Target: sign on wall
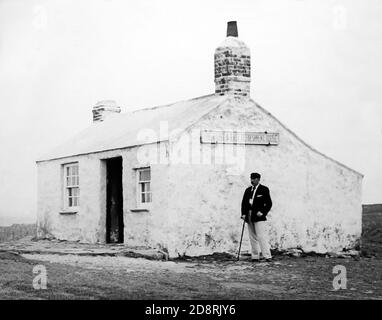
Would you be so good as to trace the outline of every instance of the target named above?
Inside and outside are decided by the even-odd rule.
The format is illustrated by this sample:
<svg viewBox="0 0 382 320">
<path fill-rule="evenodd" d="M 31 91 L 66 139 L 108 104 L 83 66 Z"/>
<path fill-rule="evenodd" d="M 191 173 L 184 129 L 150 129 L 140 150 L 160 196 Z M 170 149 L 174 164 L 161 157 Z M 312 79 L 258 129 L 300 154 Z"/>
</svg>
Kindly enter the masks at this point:
<svg viewBox="0 0 382 320">
<path fill-rule="evenodd" d="M 201 143 L 215 143 L 238 144 L 243 144 L 266 145 L 277 145 L 279 142 L 279 133 L 257 132 L 232 131 L 216 130 L 201 130 Z"/>
</svg>

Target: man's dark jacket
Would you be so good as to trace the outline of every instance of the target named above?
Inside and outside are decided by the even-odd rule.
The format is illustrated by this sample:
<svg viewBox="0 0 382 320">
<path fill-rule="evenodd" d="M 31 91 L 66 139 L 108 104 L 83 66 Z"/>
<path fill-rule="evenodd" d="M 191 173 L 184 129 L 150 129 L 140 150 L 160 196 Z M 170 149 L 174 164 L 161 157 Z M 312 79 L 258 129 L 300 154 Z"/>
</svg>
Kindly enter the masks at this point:
<svg viewBox="0 0 382 320">
<path fill-rule="evenodd" d="M 248 222 L 249 211 L 252 210 L 251 219 L 252 222 L 265 221 L 267 220 L 266 217 L 272 206 L 272 202 L 269 190 L 266 186 L 259 184 L 256 191 L 252 206 L 250 205 L 249 201 L 252 197 L 253 193 L 252 189 L 254 189 L 253 185 L 249 187 L 245 190 L 243 197 L 241 207 L 241 214 L 245 216 L 245 221 Z M 257 215 L 258 212 L 262 212 L 262 216 L 258 217 Z"/>
</svg>

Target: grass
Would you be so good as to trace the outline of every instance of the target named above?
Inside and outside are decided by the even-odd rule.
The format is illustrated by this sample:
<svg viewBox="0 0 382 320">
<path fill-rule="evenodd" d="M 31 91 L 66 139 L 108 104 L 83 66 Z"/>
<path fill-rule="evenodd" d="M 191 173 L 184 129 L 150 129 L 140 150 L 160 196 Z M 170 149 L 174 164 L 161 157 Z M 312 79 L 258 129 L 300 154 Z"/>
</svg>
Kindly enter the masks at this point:
<svg viewBox="0 0 382 320">
<path fill-rule="evenodd" d="M 200 259 L 196 261 L 154 262 L 143 259 L 126 258 L 128 270 L 123 266 L 119 267 L 113 257 L 87 258 L 86 264 L 83 257 L 74 257 L 72 263 L 64 263 L 53 254 L 52 262 L 26 259 L 19 255 L 8 252 L 0 252 L 0 299 L 177 299 L 347 299 L 382 299 L 382 212 L 375 206 L 364 210 L 362 242 L 362 257 L 357 259 L 349 258 L 344 259 L 310 256 L 297 258 L 283 256 L 276 257 L 276 261 L 265 265 L 254 264 L 246 261 L 233 261 L 224 256 L 213 259 Z M 35 290 L 32 285 L 34 276 L 33 267 L 42 263 L 47 268 L 48 278 L 48 288 L 44 290 Z M 333 268 L 337 265 L 344 265 L 347 271 L 347 290 L 333 291 Z M 102 259 L 110 259 L 108 265 L 103 264 Z M 89 266 L 89 261 L 94 261 L 93 267 Z"/>
<path fill-rule="evenodd" d="M 378 257 L 382 258 L 382 205 L 368 205 L 363 207 L 363 211 L 362 224 L 363 224 L 361 248 L 364 255 L 374 255 Z"/>
</svg>

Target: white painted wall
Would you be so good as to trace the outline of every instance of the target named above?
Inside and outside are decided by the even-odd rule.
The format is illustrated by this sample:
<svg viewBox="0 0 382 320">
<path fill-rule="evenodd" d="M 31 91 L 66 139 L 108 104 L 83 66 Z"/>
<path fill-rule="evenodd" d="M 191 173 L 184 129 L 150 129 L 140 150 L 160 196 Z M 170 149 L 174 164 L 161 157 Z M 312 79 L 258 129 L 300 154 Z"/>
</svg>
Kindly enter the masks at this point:
<svg viewBox="0 0 382 320">
<path fill-rule="evenodd" d="M 231 102 L 218 107 L 188 129 L 182 139 L 171 141 L 170 145 L 163 143 L 49 161 L 38 163 L 38 220 L 40 237 L 46 230 L 58 239 L 77 240 L 85 242 L 104 242 L 106 218 L 105 166 L 100 159 L 122 155 L 123 159 L 123 176 L 125 243 L 131 246 L 146 246 L 167 249 L 171 257 L 182 255 L 198 255 L 216 252 L 236 252 L 241 231 L 240 206 L 244 190 L 249 184 L 249 174 L 254 171 L 262 173 L 262 183 L 270 188 L 273 205 L 268 221 L 270 240 L 273 247 L 281 248 L 300 247 L 318 252 L 334 251 L 354 246 L 361 234 L 361 175 L 314 151 L 303 143 L 271 116 L 252 102 L 242 103 Z M 208 129 L 280 132 L 280 143 L 276 146 L 246 145 L 240 149 L 244 154 L 242 170 L 235 171 L 232 166 L 219 162 L 219 149 L 217 149 L 215 160 L 218 164 L 207 161 L 198 163 L 196 159 L 209 159 L 209 145 L 200 143 L 199 135 L 192 134 L 194 129 Z M 61 164 L 79 160 L 81 204 L 78 214 L 73 215 L 61 215 L 62 197 Z M 135 168 L 151 165 L 153 201 L 150 212 L 131 212 L 136 206 L 136 185 Z M 188 136 L 196 148 L 187 155 L 181 146 L 189 146 Z M 243 251 L 250 248 L 245 230 Z M 181 151 L 187 160 L 174 156 L 176 151 Z M 216 148 L 226 148 L 230 145 L 218 145 Z M 157 154 L 158 145 L 161 155 Z"/>
<path fill-rule="evenodd" d="M 152 162 L 150 155 L 156 154 L 157 145 L 147 145 L 140 147 L 77 156 L 37 163 L 38 173 L 38 233 L 41 237 L 49 234 L 59 239 L 94 243 L 99 242 L 104 244 L 106 236 L 106 165 L 102 159 L 123 156 L 123 194 L 124 232 L 125 242 L 132 246 L 155 246 L 159 244 L 151 242 L 153 238 L 161 239 L 160 223 L 158 221 L 159 216 L 153 214 L 154 210 L 147 212 L 132 212 L 131 209 L 137 209 L 136 180 L 136 168 L 147 166 Z M 77 214 L 63 214 L 63 178 L 62 165 L 68 163 L 78 161 L 79 165 L 80 185 L 80 206 Z M 157 179 L 158 174 L 152 164 L 152 188 L 158 190 L 161 186 L 156 183 L 161 183 L 162 179 Z M 157 148 L 165 152 L 165 148 Z"/>
<path fill-rule="evenodd" d="M 169 184 L 161 189 L 161 196 L 170 195 L 166 208 L 167 214 L 172 217 L 171 230 L 172 237 L 168 247 L 172 255 L 184 254 L 191 255 L 207 254 L 219 251 L 235 252 L 238 247 L 242 223 L 240 219 L 240 206 L 243 193 L 249 182 L 250 172 L 258 172 L 262 174 L 262 183 L 270 188 L 273 205 L 268 221 L 270 239 L 272 247 L 282 248 L 301 247 L 305 250 L 320 252 L 335 251 L 354 246 L 361 234 L 361 191 L 362 175 L 361 175 L 314 151 L 298 139 L 275 119 L 253 103 L 232 103 L 221 106 L 206 116 L 196 125 L 188 130 L 188 138 L 193 129 L 247 130 L 261 132 L 280 132 L 280 143 L 276 146 L 247 145 L 241 149 L 245 154 L 244 168 L 239 174 L 233 174 L 229 165 L 182 164 L 172 165 L 168 170 Z M 209 144 L 200 144 L 197 138 L 192 143 L 199 143 L 200 153 L 208 152 Z M 249 249 L 246 229 L 244 239 L 243 250 Z M 173 149 L 180 149 L 181 139 L 173 144 Z M 229 145 L 218 145 L 219 149 Z M 182 140 L 187 140 L 185 134 Z"/>
<path fill-rule="evenodd" d="M 46 232 L 60 239 L 77 240 L 88 242 L 94 242 L 98 241 L 102 233 L 99 227 L 100 219 L 100 203 L 101 181 L 100 177 L 101 165 L 99 161 L 96 161 L 94 155 L 75 157 L 60 160 L 56 160 L 38 163 L 38 235 L 43 236 Z M 63 178 L 62 164 L 69 163 L 75 161 L 79 161 L 80 191 L 80 211 L 76 214 L 62 214 L 63 208 Z"/>
</svg>

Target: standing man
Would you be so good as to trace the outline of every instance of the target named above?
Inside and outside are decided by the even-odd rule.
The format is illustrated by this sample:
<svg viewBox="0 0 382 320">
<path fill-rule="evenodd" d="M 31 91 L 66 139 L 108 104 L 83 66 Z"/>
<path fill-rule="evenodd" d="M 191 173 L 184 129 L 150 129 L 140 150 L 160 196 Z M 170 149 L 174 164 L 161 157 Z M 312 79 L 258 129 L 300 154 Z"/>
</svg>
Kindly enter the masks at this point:
<svg viewBox="0 0 382 320">
<path fill-rule="evenodd" d="M 268 236 L 266 228 L 266 217 L 272 206 L 272 202 L 269 190 L 266 186 L 259 184 L 261 176 L 259 173 L 250 173 L 251 186 L 247 188 L 244 193 L 241 206 L 241 218 L 244 219 L 248 226 L 248 230 L 251 247 L 251 253 L 252 261 L 260 261 L 260 248 L 262 254 L 266 261 L 270 261 L 272 257 L 271 256 L 270 248 L 268 240 Z"/>
</svg>

